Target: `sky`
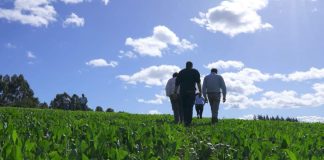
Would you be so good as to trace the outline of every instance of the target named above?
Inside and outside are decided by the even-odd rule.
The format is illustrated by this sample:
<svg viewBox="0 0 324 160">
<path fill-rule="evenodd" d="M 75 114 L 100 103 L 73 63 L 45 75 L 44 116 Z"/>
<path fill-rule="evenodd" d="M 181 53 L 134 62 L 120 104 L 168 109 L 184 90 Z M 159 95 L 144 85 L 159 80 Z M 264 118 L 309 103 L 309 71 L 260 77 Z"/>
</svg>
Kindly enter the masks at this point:
<svg viewBox="0 0 324 160">
<path fill-rule="evenodd" d="M 50 103 L 56 94 L 66 92 L 71 95 L 84 93 L 88 99 L 88 104 L 92 109 L 99 105 L 105 109 L 110 107 L 118 111 L 142 114 L 172 114 L 171 104 L 164 90 L 167 80 L 176 72 L 184 68 L 186 61 L 192 61 L 194 66 L 200 73 L 202 79 L 209 74 L 211 68 L 216 68 L 223 77 L 228 89 L 227 102 L 220 105 L 219 117 L 249 119 L 253 115 L 262 114 L 296 117 L 304 121 L 324 121 L 324 67 L 323 63 L 324 21 L 324 3 L 319 0 L 205 0 L 198 1 L 192 0 L 84 0 L 0 0 L 0 74 L 23 74 L 40 101 Z M 209 117 L 211 113 L 208 103 L 202 116 Z"/>
</svg>

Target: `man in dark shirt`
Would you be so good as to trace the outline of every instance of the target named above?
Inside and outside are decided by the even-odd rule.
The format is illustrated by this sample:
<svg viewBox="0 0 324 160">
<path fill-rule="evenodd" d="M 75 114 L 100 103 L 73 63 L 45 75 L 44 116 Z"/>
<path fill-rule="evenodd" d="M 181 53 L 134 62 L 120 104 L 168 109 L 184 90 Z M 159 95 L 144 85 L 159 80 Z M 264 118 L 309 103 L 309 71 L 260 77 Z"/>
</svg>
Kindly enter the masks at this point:
<svg viewBox="0 0 324 160">
<path fill-rule="evenodd" d="M 174 92 L 176 93 L 177 90 L 180 85 L 180 95 L 182 103 L 182 107 L 184 118 L 184 120 L 185 126 L 189 126 L 191 123 L 192 119 L 193 107 L 195 99 L 196 85 L 197 84 L 200 96 L 201 94 L 201 89 L 200 74 L 197 70 L 193 68 L 193 66 L 192 62 L 188 61 L 186 64 L 186 68 L 180 71 L 176 80 L 176 86 Z"/>
</svg>

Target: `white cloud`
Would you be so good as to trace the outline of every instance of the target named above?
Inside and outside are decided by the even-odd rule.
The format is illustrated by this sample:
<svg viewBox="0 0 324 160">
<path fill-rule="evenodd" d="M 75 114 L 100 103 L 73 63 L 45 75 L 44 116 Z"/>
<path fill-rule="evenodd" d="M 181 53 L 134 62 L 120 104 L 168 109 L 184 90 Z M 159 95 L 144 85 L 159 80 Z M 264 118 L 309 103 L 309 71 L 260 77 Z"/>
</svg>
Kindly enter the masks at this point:
<svg viewBox="0 0 324 160">
<path fill-rule="evenodd" d="M 302 122 L 307 122 L 312 123 L 317 122 L 324 123 L 324 117 L 314 116 L 298 116 L 297 119 Z"/>
<path fill-rule="evenodd" d="M 132 59 L 134 58 L 137 58 L 137 56 L 134 52 L 130 51 L 126 51 L 120 50 L 119 53 L 120 55 L 117 57 L 122 58 L 126 57 Z"/>
<path fill-rule="evenodd" d="M 263 90 L 255 85 L 255 81 L 256 82 L 266 81 L 270 79 L 270 75 L 262 72 L 256 69 L 249 68 L 245 68 L 238 72 L 227 72 L 223 74 L 222 75 L 224 79 L 229 92 L 229 93 L 237 95 L 244 95 L 246 96 L 255 94 L 259 92 L 264 91 Z"/>
<path fill-rule="evenodd" d="M 74 4 L 81 3 L 84 1 L 82 0 L 60 0 L 63 2 L 67 4 Z"/>
<path fill-rule="evenodd" d="M 285 108 L 289 108 L 312 107 L 316 107 L 324 105 L 324 83 L 316 83 L 312 85 L 315 92 L 311 93 L 299 94 L 295 91 L 290 90 L 286 90 L 281 92 L 268 91 L 262 94 L 260 99 L 254 100 L 245 95 L 230 95 L 226 98 L 228 98 L 228 103 L 224 104 L 230 108 L 237 108 L 244 109 L 249 107 L 270 108 L 278 108 L 276 109 Z"/>
<path fill-rule="evenodd" d="M 324 68 L 320 69 L 313 67 L 306 71 L 298 71 L 287 75 L 281 74 L 275 74 L 275 78 L 278 78 L 283 80 L 284 81 L 302 81 L 316 79 L 323 79 L 324 77 Z"/>
<path fill-rule="evenodd" d="M 108 4 L 110 0 L 103 0 L 101 1 L 105 4 L 103 5 L 108 5 Z"/>
<path fill-rule="evenodd" d="M 157 110 L 151 110 L 147 113 L 152 114 L 160 114 L 162 113 Z"/>
<path fill-rule="evenodd" d="M 130 84 L 144 83 L 145 85 L 154 86 L 160 86 L 165 85 L 169 78 L 170 79 L 171 78 L 173 73 L 176 72 L 177 72 L 181 69 L 177 66 L 173 65 L 161 65 L 159 66 L 149 66 L 151 67 L 141 69 L 140 71 L 135 73 L 131 75 L 121 75 L 117 76 L 117 78 Z"/>
<path fill-rule="evenodd" d="M 190 20 L 212 32 L 221 32 L 232 37 L 233 37 L 241 33 L 252 33 L 258 30 L 264 29 L 268 29 L 272 28 L 272 25 L 268 23 L 263 23 L 261 16 L 256 12 L 264 8 L 268 5 L 268 0 L 226 0 L 221 2 L 217 7 L 211 8 L 205 13 L 199 12 L 199 18 L 193 18 Z"/>
<path fill-rule="evenodd" d="M 162 51 L 168 49 L 170 45 L 176 47 L 175 52 L 179 53 L 184 51 L 187 50 L 193 50 L 198 45 L 192 43 L 185 39 L 181 39 L 177 37 L 175 33 L 168 28 L 164 26 L 156 26 L 153 31 L 153 35 L 148 37 L 135 39 L 128 37 L 125 42 L 125 45 L 132 46 L 134 51 L 138 53 L 143 56 L 162 57 Z"/>
<path fill-rule="evenodd" d="M 226 61 L 221 60 L 205 65 L 204 66 L 204 67 L 210 69 L 214 68 L 221 69 L 230 69 L 228 68 L 240 69 L 244 67 L 244 64 L 242 62 L 238 61 Z"/>
<path fill-rule="evenodd" d="M 244 95 L 237 95 L 229 93 L 226 98 L 227 98 L 227 100 L 225 104 L 223 104 L 227 107 L 225 109 L 235 108 L 240 109 L 245 109 L 249 107 L 253 107 L 253 99 L 250 99 L 248 96 Z"/>
<path fill-rule="evenodd" d="M 118 62 L 114 61 L 107 62 L 106 60 L 102 59 L 92 59 L 94 60 L 90 60 L 89 62 L 86 62 L 86 65 L 94 67 L 113 67 L 113 68 L 117 66 L 118 64 Z"/>
<path fill-rule="evenodd" d="M 50 23 L 56 21 L 56 14 L 57 14 L 54 7 L 50 4 L 51 0 L 16 0 L 14 3 L 14 8 L 12 9 L 6 9 L 0 8 L 0 19 L 3 18 L 8 20 L 9 21 L 17 21 L 23 24 L 26 24 L 37 27 L 46 26 Z"/>
<path fill-rule="evenodd" d="M 250 115 L 245 115 L 239 118 L 239 119 L 246 120 L 253 120 L 254 119 L 254 115 L 252 114 L 248 114 Z"/>
<path fill-rule="evenodd" d="M 297 117 L 298 121 L 303 122 L 313 123 L 317 122 L 324 123 L 324 117 L 316 116 L 299 116 Z M 248 120 L 252 120 L 254 119 L 254 115 L 252 114 L 248 114 L 250 115 L 245 115 L 239 118 L 239 119 Z"/>
<path fill-rule="evenodd" d="M 223 77 L 227 86 L 228 93 L 227 100 L 225 104 L 226 108 L 235 108 L 244 109 L 249 107 L 268 108 L 289 108 L 312 107 L 316 107 L 324 105 L 324 84 L 320 83 L 313 84 L 313 88 L 314 92 L 312 93 L 299 94 L 295 91 L 291 90 L 286 90 L 279 92 L 269 91 L 263 92 L 264 90 L 256 85 L 256 83 L 265 82 L 272 79 L 280 79 L 284 81 L 301 81 L 315 79 L 320 79 L 324 78 L 324 69 L 311 68 L 309 71 L 303 72 L 296 72 L 289 74 L 273 74 L 263 73 L 257 69 L 249 68 L 245 68 L 243 63 L 235 60 L 236 64 L 230 61 L 218 61 L 204 66 L 207 68 L 215 67 L 224 68 L 231 68 L 229 67 L 240 69 L 236 72 L 226 72 L 220 75 L 224 76 Z M 254 99 L 250 96 L 258 95 L 256 94 L 261 93 L 258 99 Z"/>
<path fill-rule="evenodd" d="M 168 101 L 168 97 L 164 95 L 166 94 L 163 92 L 159 93 L 161 94 L 155 94 L 155 99 L 147 100 L 142 99 L 138 99 L 139 104 L 140 103 L 151 104 L 158 105 L 163 104 L 163 101 Z"/>
<path fill-rule="evenodd" d="M 64 23 L 63 21 L 63 27 L 73 26 L 80 27 L 84 26 L 85 22 L 84 18 L 80 17 L 74 13 L 71 13 L 71 15 L 65 19 Z"/>
<path fill-rule="evenodd" d="M 36 59 L 37 58 L 34 54 L 33 52 L 29 51 L 27 51 L 27 57 L 31 59 Z"/>
<path fill-rule="evenodd" d="M 5 44 L 5 47 L 11 49 L 13 49 L 17 47 L 13 44 L 9 42 Z"/>
<path fill-rule="evenodd" d="M 236 61 L 219 61 L 219 63 L 215 63 L 222 68 L 236 68 L 240 70 L 233 72 L 226 72 L 221 74 L 226 82 L 228 94 L 226 103 L 224 104 L 226 109 L 233 108 L 245 109 L 250 107 L 265 108 L 289 108 L 312 107 L 324 106 L 324 83 L 317 83 L 313 84 L 313 92 L 309 93 L 298 93 L 292 90 L 285 90 L 277 92 L 273 91 L 267 91 L 257 86 L 257 83 L 265 82 L 274 79 L 281 79 L 289 77 L 292 79 L 300 79 L 291 77 L 300 77 L 296 76 L 296 72 L 287 75 L 283 74 L 272 74 L 264 73 L 257 69 L 243 67 L 245 66 L 242 62 Z M 142 83 L 145 87 L 158 86 L 162 86 L 166 84 L 167 80 L 171 77 L 173 73 L 179 71 L 180 67 L 169 65 L 162 65 L 160 66 L 152 66 L 143 69 L 131 75 L 119 75 L 117 78 L 129 84 L 137 84 Z M 150 100 L 138 99 L 138 102 L 153 104 L 163 104 L 163 98 L 155 94 L 155 99 Z M 320 78 L 319 69 L 310 69 L 310 72 L 303 72 L 304 75 L 312 75 L 306 79 Z"/>
</svg>

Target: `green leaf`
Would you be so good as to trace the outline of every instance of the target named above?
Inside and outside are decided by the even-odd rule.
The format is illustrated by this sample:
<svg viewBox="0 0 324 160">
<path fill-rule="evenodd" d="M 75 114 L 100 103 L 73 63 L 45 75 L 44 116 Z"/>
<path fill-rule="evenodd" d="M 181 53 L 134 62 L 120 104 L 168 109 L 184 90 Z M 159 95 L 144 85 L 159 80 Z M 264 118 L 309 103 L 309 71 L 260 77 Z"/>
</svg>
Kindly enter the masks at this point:
<svg viewBox="0 0 324 160">
<path fill-rule="evenodd" d="M 128 154 L 128 152 L 122 149 L 118 149 L 117 152 L 117 159 L 120 160 L 125 159 Z"/>
<path fill-rule="evenodd" d="M 288 149 L 285 149 L 285 151 L 288 155 L 291 160 L 297 160 L 297 159 L 294 153 Z"/>
<path fill-rule="evenodd" d="M 287 149 L 288 148 L 288 144 L 286 140 L 287 139 L 283 139 L 282 143 L 281 144 L 281 148 L 283 149 Z"/>
<path fill-rule="evenodd" d="M 61 158 L 61 156 L 59 155 L 57 151 L 53 151 L 49 153 L 50 158 L 53 160 L 60 160 Z"/>
<path fill-rule="evenodd" d="M 13 142 L 16 143 L 16 141 L 18 137 L 16 130 L 13 130 L 12 135 Z"/>
<path fill-rule="evenodd" d="M 88 145 L 84 140 L 82 140 L 81 145 L 81 151 L 83 152 L 87 149 Z"/>
<path fill-rule="evenodd" d="M 89 158 L 84 154 L 82 154 L 82 160 L 89 160 Z"/>
<path fill-rule="evenodd" d="M 18 160 L 22 160 L 23 158 L 22 151 L 21 153 L 21 148 L 17 146 L 16 145 L 15 159 Z"/>
<path fill-rule="evenodd" d="M 28 152 L 32 150 L 33 150 L 33 149 L 36 145 L 36 144 L 32 142 L 31 143 L 28 139 L 25 143 L 26 152 L 27 150 Z"/>
</svg>

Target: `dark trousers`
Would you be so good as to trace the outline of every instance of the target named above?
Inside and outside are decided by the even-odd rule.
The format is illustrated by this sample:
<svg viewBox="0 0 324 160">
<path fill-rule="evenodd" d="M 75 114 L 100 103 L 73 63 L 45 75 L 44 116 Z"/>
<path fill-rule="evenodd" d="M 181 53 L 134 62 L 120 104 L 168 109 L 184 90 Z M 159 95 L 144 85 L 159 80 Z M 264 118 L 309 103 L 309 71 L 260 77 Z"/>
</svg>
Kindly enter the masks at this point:
<svg viewBox="0 0 324 160">
<path fill-rule="evenodd" d="M 196 104 L 195 107 L 197 113 L 197 117 L 201 119 L 202 119 L 203 108 L 203 104 Z"/>
<path fill-rule="evenodd" d="M 220 101 L 221 95 L 220 93 L 207 93 L 208 95 L 208 99 L 211 107 L 212 115 L 212 122 L 217 122 L 218 120 L 218 113 Z"/>
<path fill-rule="evenodd" d="M 176 123 L 180 123 L 178 122 L 182 123 L 184 121 L 183 114 L 183 110 L 182 110 L 180 97 L 179 96 L 176 98 L 170 98 L 171 103 L 173 112 L 174 114 L 174 120 Z"/>
<path fill-rule="evenodd" d="M 190 125 L 192 121 L 193 107 L 195 99 L 195 95 L 194 92 L 190 93 L 182 93 L 180 94 L 182 106 L 183 111 L 184 115 L 184 122 L 186 126 Z"/>
</svg>

